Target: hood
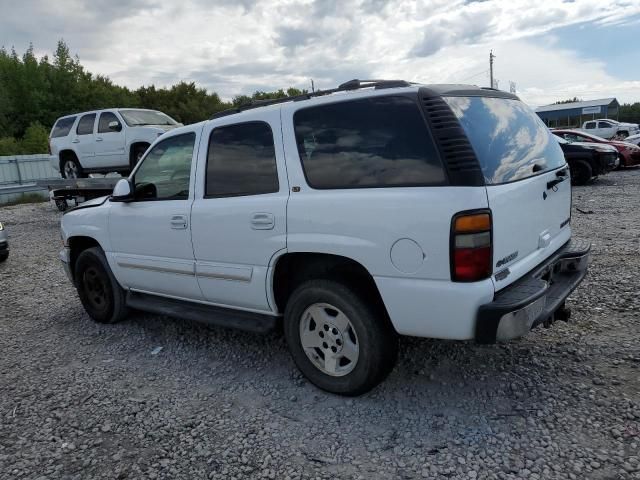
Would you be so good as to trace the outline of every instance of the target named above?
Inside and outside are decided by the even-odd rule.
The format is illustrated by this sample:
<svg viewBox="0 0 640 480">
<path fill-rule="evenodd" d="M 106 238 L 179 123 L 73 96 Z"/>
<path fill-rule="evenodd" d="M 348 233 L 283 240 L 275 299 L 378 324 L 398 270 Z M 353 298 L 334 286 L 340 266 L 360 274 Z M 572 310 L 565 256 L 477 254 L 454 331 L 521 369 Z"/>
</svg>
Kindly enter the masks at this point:
<svg viewBox="0 0 640 480">
<path fill-rule="evenodd" d="M 617 152 L 617 149 L 612 145 L 602 143 L 586 142 L 571 142 L 570 145 L 577 146 L 593 150 L 602 151 L 606 151 Z"/>
<path fill-rule="evenodd" d="M 97 198 L 86 201 L 79 205 L 68 210 L 64 212 L 65 215 L 71 212 L 82 209 L 96 207 L 103 205 L 110 196 L 109 195 Z"/>
</svg>

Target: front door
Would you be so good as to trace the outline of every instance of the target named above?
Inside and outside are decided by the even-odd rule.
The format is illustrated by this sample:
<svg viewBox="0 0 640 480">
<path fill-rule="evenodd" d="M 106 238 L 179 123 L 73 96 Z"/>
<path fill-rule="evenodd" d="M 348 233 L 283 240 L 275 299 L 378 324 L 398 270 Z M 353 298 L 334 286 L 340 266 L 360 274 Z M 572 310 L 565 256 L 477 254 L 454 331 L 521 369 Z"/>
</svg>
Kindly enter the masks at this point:
<svg viewBox="0 0 640 480">
<path fill-rule="evenodd" d="M 191 218 L 197 278 L 205 299 L 217 305 L 231 305 L 257 311 L 270 311 L 275 307 L 268 302 L 267 283 L 270 261 L 276 252 L 286 248 L 286 207 L 288 196 L 288 184 L 285 172 L 279 110 L 246 112 L 241 123 L 222 119 L 213 125 L 209 124 L 204 128 L 198 163 L 198 185 Z"/>
<path fill-rule="evenodd" d="M 75 145 L 74 149 L 80 161 L 81 166 L 85 169 L 90 169 L 95 168 L 95 149 L 94 126 L 96 118 L 96 114 L 94 113 L 83 115 L 79 120 L 75 132 L 75 136 L 71 143 Z"/>
<path fill-rule="evenodd" d="M 96 144 L 95 151 L 97 164 L 102 167 L 116 167 L 129 165 L 128 157 L 125 153 L 125 134 L 123 130 L 122 123 L 114 113 L 110 112 L 101 113 L 98 121 L 97 132 L 95 136 Z"/>
<path fill-rule="evenodd" d="M 118 271 L 118 278 L 127 289 L 192 300 L 201 300 L 202 296 L 195 275 L 194 257 L 191 240 L 190 210 L 193 198 L 191 177 L 193 156 L 198 134 L 191 132 L 172 136 L 156 144 L 143 159 L 132 176 L 135 194 L 134 201 L 123 203 L 112 203 L 109 220 L 109 228 L 112 247 L 111 262 Z"/>
</svg>

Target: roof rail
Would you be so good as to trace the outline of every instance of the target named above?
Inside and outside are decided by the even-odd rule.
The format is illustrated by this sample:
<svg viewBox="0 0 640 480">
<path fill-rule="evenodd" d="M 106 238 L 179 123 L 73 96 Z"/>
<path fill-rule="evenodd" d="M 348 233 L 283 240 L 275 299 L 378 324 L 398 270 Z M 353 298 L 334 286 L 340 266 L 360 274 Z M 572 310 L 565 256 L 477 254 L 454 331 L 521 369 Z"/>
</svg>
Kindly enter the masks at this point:
<svg viewBox="0 0 640 480">
<path fill-rule="evenodd" d="M 372 88 L 379 89 L 404 87 L 411 86 L 412 83 L 402 80 L 364 80 L 354 79 L 341 84 L 336 88 L 324 90 L 320 90 L 295 96 L 290 96 L 276 99 L 260 100 L 256 100 L 228 109 L 216 113 L 209 118 L 214 119 L 230 115 L 255 108 L 282 103 L 299 101 L 343 91 L 349 91 L 366 88 Z"/>
</svg>

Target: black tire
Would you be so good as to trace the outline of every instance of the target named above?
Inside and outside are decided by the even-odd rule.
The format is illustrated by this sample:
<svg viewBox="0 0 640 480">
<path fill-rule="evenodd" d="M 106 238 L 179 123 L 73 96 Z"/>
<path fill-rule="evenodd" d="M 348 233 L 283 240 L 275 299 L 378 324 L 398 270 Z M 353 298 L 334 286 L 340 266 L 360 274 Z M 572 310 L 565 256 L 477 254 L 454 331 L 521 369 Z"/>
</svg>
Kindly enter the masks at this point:
<svg viewBox="0 0 640 480">
<path fill-rule="evenodd" d="M 98 247 L 93 247 L 83 251 L 77 259 L 75 267 L 75 282 L 80 299 L 88 315 L 96 322 L 109 324 L 117 322 L 125 318 L 128 312 L 125 302 L 125 293 L 118 283 L 113 275 L 102 250 Z"/>
<path fill-rule="evenodd" d="M 87 175 L 84 171 L 77 158 L 71 156 L 67 156 L 60 160 L 60 171 L 62 178 L 68 179 L 71 178 L 87 178 Z M 70 173 L 75 170 L 75 176 Z"/>
<path fill-rule="evenodd" d="M 55 199 L 55 204 L 59 211 L 63 212 L 67 210 L 68 208 L 68 204 L 66 200 L 67 199 Z"/>
<path fill-rule="evenodd" d="M 577 185 L 585 185 L 593 176 L 593 170 L 590 164 L 585 160 L 576 160 L 570 163 L 570 168 L 572 184 Z"/>
<path fill-rule="evenodd" d="M 317 387 L 332 393 L 350 396 L 362 395 L 380 383 L 392 370 L 397 360 L 398 344 L 397 336 L 386 315 L 371 297 L 359 294 L 350 286 L 331 280 L 309 280 L 295 289 L 286 305 L 284 317 L 284 332 L 293 360 L 304 375 Z M 351 338 L 355 338 L 358 346 L 357 359 L 349 372 L 340 376 L 331 376 L 314 364 L 305 351 L 301 338 L 301 323 L 305 321 L 307 308 L 317 304 L 322 304 L 343 312 L 352 327 Z M 321 345 L 311 352 L 321 363 L 324 356 Z M 323 335 L 322 328 L 317 323 L 318 335 Z M 334 345 L 340 345 L 336 339 Z"/>
<path fill-rule="evenodd" d="M 9 252 L 7 251 L 0 253 L 0 263 L 1 263 L 7 260 L 9 255 Z"/>
<path fill-rule="evenodd" d="M 618 133 L 617 131 L 617 136 L 618 136 L 623 139 L 627 138 L 629 136 L 629 132 L 627 131 L 619 131 Z"/>
<path fill-rule="evenodd" d="M 132 152 L 131 159 L 130 171 L 132 171 L 141 159 L 148 147 L 148 145 L 136 145 L 133 150 Z"/>
</svg>

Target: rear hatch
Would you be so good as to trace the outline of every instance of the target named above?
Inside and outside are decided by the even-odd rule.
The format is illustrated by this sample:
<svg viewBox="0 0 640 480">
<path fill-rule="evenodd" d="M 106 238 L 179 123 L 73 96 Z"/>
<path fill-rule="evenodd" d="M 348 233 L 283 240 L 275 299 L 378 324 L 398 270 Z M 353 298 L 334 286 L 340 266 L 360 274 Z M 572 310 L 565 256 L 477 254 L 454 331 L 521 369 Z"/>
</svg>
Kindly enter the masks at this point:
<svg viewBox="0 0 640 480">
<path fill-rule="evenodd" d="M 445 98 L 460 121 L 473 147 L 485 177 L 487 197 L 492 216 L 493 279 L 496 290 L 502 289 L 533 269 L 560 248 L 571 237 L 570 226 L 571 189 L 568 169 L 561 148 L 547 128 L 533 111 L 519 100 L 501 98 L 464 96 Z"/>
</svg>

